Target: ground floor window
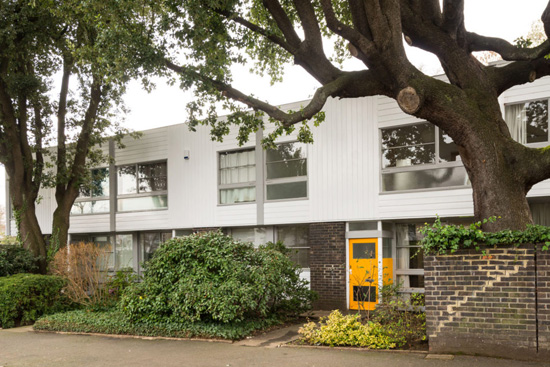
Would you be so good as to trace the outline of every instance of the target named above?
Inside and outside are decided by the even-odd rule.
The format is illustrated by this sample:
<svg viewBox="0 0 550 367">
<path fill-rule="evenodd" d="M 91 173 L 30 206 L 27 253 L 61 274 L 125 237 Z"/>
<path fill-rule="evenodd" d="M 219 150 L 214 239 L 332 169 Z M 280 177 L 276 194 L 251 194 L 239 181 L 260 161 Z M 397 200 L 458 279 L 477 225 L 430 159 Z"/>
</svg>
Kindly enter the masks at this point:
<svg viewBox="0 0 550 367">
<path fill-rule="evenodd" d="M 424 224 L 396 224 L 396 248 L 397 252 L 396 261 L 396 280 L 401 286 L 405 292 L 416 292 L 424 288 L 424 261 L 423 252 L 420 246 L 422 236 L 418 231 Z"/>
<path fill-rule="evenodd" d="M 159 247 L 163 243 L 172 238 L 172 231 L 164 231 L 162 232 L 145 232 L 139 234 L 139 240 L 140 254 L 141 262 L 145 262 L 150 260 L 153 254 Z"/>
</svg>

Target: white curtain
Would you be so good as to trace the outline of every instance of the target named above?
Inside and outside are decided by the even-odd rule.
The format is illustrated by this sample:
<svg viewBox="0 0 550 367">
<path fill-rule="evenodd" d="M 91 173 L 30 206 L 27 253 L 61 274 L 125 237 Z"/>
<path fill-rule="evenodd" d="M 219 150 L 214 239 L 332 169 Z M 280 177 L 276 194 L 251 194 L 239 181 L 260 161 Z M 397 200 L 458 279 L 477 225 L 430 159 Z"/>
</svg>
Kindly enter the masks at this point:
<svg viewBox="0 0 550 367">
<path fill-rule="evenodd" d="M 408 225 L 396 225 L 396 235 L 397 257 L 397 269 L 401 270 L 405 270 L 410 268 L 410 252 L 409 243 L 410 239 L 409 236 Z M 410 288 L 410 281 L 409 276 L 406 275 L 402 276 L 398 276 L 398 281 L 402 283 L 402 288 Z"/>
<path fill-rule="evenodd" d="M 550 203 L 534 203 L 530 205 L 534 223 L 539 225 L 550 226 Z"/>
<path fill-rule="evenodd" d="M 521 104 L 509 105 L 505 107 L 505 120 L 507 124 L 511 134 L 512 138 L 518 142 L 524 144 L 526 143 L 526 123 L 525 104 Z"/>
</svg>

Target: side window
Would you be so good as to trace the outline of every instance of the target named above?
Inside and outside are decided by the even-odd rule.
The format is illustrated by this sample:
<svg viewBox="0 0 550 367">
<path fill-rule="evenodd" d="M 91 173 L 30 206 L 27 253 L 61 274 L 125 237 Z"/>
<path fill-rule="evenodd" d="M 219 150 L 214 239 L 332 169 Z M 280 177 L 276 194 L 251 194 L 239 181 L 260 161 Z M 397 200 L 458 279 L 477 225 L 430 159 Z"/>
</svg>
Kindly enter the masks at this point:
<svg viewBox="0 0 550 367">
<path fill-rule="evenodd" d="M 218 188 L 219 194 L 219 204 L 229 204 L 251 202 L 255 202 L 256 198 L 256 173 L 255 150 L 251 149 L 241 151 L 223 152 L 219 154 L 219 184 Z"/>
<path fill-rule="evenodd" d="M 75 201 L 71 209 L 71 215 L 91 214 L 100 213 L 108 213 L 110 209 L 109 198 L 109 168 L 98 168 L 90 171 L 90 175 L 86 183 L 81 186 L 78 198 Z"/>
<path fill-rule="evenodd" d="M 512 138 L 523 144 L 538 143 L 548 142 L 548 99 L 536 100 L 523 103 L 505 105 L 505 120 L 509 128 Z"/>
<path fill-rule="evenodd" d="M 307 183 L 307 148 L 305 144 L 301 143 L 286 143 L 277 145 L 277 149 L 270 149 L 266 151 L 266 200 L 272 200 L 306 198 L 308 194 Z"/>
<path fill-rule="evenodd" d="M 309 231 L 309 227 L 305 225 L 303 226 L 282 226 L 277 228 L 277 240 L 283 242 L 285 246 L 291 249 L 290 258 L 302 268 L 310 268 L 310 263 L 309 252 L 310 248 L 308 243 Z"/>
</svg>

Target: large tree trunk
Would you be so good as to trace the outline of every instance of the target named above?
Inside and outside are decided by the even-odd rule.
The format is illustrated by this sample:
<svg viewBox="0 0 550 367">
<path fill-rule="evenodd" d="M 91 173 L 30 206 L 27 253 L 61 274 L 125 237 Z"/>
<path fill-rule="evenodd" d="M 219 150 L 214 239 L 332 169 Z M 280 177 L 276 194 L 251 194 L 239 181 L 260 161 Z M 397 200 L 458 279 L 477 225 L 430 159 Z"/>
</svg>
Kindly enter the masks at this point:
<svg viewBox="0 0 550 367">
<path fill-rule="evenodd" d="M 70 206 L 68 210 L 63 206 L 58 206 L 54 212 L 53 216 L 52 235 L 52 239 L 56 241 L 55 245 L 61 248 L 67 245 L 68 241 L 68 233 L 70 225 Z"/>
</svg>

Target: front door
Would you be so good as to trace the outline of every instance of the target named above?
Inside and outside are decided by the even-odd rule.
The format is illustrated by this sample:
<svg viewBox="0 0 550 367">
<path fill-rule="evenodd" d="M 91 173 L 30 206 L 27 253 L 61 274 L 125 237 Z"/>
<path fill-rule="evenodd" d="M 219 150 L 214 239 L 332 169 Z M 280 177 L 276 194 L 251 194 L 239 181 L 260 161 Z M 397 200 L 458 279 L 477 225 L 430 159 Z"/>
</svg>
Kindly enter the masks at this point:
<svg viewBox="0 0 550 367">
<path fill-rule="evenodd" d="M 350 309 L 361 310 L 374 310 L 377 301 L 378 283 L 378 239 L 373 238 L 369 239 L 349 239 L 349 275 Z"/>
</svg>

